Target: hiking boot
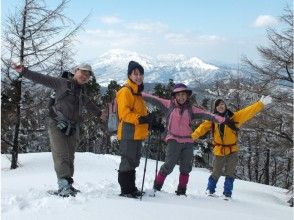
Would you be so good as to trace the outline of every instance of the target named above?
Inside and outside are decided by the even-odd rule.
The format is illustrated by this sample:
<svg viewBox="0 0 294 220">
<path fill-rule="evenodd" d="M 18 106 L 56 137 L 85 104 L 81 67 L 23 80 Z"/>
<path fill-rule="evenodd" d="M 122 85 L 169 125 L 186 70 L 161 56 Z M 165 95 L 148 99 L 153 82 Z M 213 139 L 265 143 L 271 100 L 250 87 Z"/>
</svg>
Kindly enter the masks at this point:
<svg viewBox="0 0 294 220">
<path fill-rule="evenodd" d="M 228 195 L 224 194 L 223 193 L 222 197 L 224 200 L 228 200 L 227 201 L 232 199 L 231 195 L 226 194 Z"/>
<path fill-rule="evenodd" d="M 144 195 L 146 193 L 143 191 L 137 190 L 132 193 L 132 194 L 137 195 L 135 196 L 140 197 Z"/>
<path fill-rule="evenodd" d="M 208 196 L 214 197 L 218 197 L 218 195 L 214 194 L 216 193 L 209 190 L 206 190 L 205 194 Z"/>
<path fill-rule="evenodd" d="M 62 178 L 58 179 L 58 195 L 63 197 L 76 196 L 76 192 L 74 192 L 73 188 L 72 190 L 73 186 L 72 188 L 71 184 L 67 178 Z"/>
<path fill-rule="evenodd" d="M 177 191 L 175 191 L 176 195 L 180 196 L 181 195 L 185 195 L 186 197 L 186 188 L 182 188 L 178 187 Z"/>
<path fill-rule="evenodd" d="M 154 181 L 153 189 L 157 191 L 161 191 L 162 187 L 162 185 L 156 183 L 156 181 Z"/>
</svg>

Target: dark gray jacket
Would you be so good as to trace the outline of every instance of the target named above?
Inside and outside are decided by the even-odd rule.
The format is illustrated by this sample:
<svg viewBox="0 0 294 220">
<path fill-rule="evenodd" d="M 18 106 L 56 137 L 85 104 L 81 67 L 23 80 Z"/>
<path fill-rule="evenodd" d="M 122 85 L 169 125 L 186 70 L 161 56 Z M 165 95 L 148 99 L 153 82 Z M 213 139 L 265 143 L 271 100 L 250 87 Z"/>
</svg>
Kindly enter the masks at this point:
<svg viewBox="0 0 294 220">
<path fill-rule="evenodd" d="M 96 114 L 99 118 L 101 114 L 101 110 L 92 102 L 89 99 L 82 91 L 82 86 L 78 84 L 72 79 L 68 79 L 50 76 L 41 74 L 37 72 L 31 71 L 26 69 L 22 72 L 22 76 L 33 81 L 33 82 L 38 83 L 51 88 L 56 91 L 55 98 L 55 102 L 54 106 L 56 110 L 60 112 L 69 120 L 75 123 L 79 123 L 81 120 L 81 106 L 85 106 L 87 110 Z M 67 95 L 63 94 L 67 93 Z"/>
</svg>

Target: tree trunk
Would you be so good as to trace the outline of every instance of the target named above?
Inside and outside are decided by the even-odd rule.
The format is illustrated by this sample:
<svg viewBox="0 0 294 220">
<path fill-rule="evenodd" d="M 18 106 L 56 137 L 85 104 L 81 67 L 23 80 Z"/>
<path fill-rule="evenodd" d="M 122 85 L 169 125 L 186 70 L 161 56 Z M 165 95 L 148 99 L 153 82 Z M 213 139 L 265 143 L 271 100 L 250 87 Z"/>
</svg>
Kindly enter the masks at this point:
<svg viewBox="0 0 294 220">
<path fill-rule="evenodd" d="M 12 150 L 12 154 L 11 169 L 15 169 L 19 166 L 17 165 L 18 159 L 18 154 L 19 144 L 18 140 L 20 127 L 20 117 L 21 117 L 20 113 L 20 109 L 21 91 L 21 81 L 17 81 L 16 84 L 17 97 L 16 118 L 17 120 L 15 125 L 14 134 L 13 146 Z"/>
<path fill-rule="evenodd" d="M 264 169 L 265 169 L 265 180 L 264 184 L 269 185 L 270 181 L 270 149 L 266 149 L 266 157 Z"/>
<path fill-rule="evenodd" d="M 259 182 L 259 156 L 260 158 L 259 148 L 257 147 L 255 151 L 255 162 L 254 167 L 255 181 L 258 182 Z"/>
<path fill-rule="evenodd" d="M 17 164 L 18 162 L 18 157 L 19 143 L 18 138 L 19 140 L 19 135 L 21 116 L 21 102 L 22 84 L 22 80 L 21 75 L 20 77 L 16 82 L 16 90 L 17 94 L 16 103 L 16 122 L 15 126 L 14 135 L 13 145 L 12 154 L 11 169 L 15 169 L 19 166 Z M 21 36 L 20 60 L 20 64 L 22 64 L 23 66 L 24 60 L 24 48 L 26 29 L 27 9 L 28 2 L 26 0 L 24 9 L 23 14 L 23 20 Z"/>
<path fill-rule="evenodd" d="M 249 150 L 248 154 L 249 152 L 247 167 L 248 165 L 248 175 L 249 181 L 252 181 L 252 172 L 251 168 L 252 164 L 252 153 L 251 140 L 249 136 L 249 145 L 248 152 Z"/>
<path fill-rule="evenodd" d="M 293 183 L 291 183 L 290 179 L 291 179 L 290 175 L 292 166 L 292 159 L 293 158 L 289 157 L 287 163 L 287 171 L 285 177 L 285 186 L 283 186 L 287 189 L 289 189 Z"/>
</svg>

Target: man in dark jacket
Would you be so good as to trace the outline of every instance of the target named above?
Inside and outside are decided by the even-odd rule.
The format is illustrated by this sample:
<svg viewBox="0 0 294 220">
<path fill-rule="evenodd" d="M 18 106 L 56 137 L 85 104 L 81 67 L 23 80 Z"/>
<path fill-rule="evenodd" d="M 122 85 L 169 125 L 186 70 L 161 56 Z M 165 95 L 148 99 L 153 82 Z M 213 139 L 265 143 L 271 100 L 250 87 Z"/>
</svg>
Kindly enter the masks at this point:
<svg viewBox="0 0 294 220">
<path fill-rule="evenodd" d="M 68 79 L 50 76 L 31 71 L 26 68 L 22 65 L 17 65 L 13 64 L 12 68 L 24 77 L 35 82 L 51 88 L 56 91 L 55 97 L 55 102 L 53 106 L 53 114 L 50 115 L 49 120 L 48 129 L 51 146 L 51 150 L 58 181 L 58 195 L 65 197 L 71 196 L 75 196 L 79 191 L 72 186 L 73 182 L 74 166 L 74 156 L 75 150 L 79 141 L 79 126 L 81 119 L 81 114 L 83 105 L 89 111 L 93 112 L 96 116 L 101 117 L 101 110 L 92 102 L 89 99 L 84 93 L 84 85 L 89 82 L 90 77 L 93 74 L 91 66 L 87 64 L 81 64 L 76 67 L 72 78 Z"/>
</svg>

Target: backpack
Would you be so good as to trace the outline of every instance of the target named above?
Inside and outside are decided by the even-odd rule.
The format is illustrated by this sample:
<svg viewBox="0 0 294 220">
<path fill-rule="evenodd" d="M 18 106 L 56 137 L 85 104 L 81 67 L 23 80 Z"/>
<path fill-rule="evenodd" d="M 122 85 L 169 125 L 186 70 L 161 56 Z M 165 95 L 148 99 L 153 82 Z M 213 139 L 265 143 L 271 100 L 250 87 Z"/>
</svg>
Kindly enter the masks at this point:
<svg viewBox="0 0 294 220">
<path fill-rule="evenodd" d="M 107 125 L 107 129 L 110 134 L 115 134 L 117 131 L 119 122 L 118 113 L 118 109 L 117 100 L 115 97 L 114 100 L 112 102 L 108 103 L 108 116 Z M 134 93 L 132 88 L 131 87 L 127 85 L 123 85 L 120 89 L 124 87 L 127 87 L 131 91 L 133 95 L 139 95 Z"/>
<path fill-rule="evenodd" d="M 116 133 L 117 131 L 119 121 L 118 118 L 118 114 L 117 110 L 118 106 L 117 107 L 117 102 L 116 98 L 110 103 L 108 103 L 108 115 L 107 128 L 109 133 Z"/>
</svg>

